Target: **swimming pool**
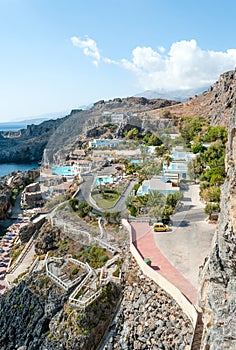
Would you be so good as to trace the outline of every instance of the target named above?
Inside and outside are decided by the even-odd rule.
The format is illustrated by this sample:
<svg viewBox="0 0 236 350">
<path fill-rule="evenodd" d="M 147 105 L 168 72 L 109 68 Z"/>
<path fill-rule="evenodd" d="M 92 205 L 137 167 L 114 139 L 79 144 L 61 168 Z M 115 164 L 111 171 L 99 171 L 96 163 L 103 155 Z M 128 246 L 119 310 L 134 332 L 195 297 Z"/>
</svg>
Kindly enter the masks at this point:
<svg viewBox="0 0 236 350">
<path fill-rule="evenodd" d="M 62 176 L 75 176 L 73 167 L 67 166 L 59 166 L 57 167 L 53 167 L 52 170 L 53 174 L 59 175 Z"/>
<path fill-rule="evenodd" d="M 109 176 L 107 175 L 105 176 L 96 177 L 94 181 L 94 186 L 98 186 L 102 184 L 113 183 L 114 181 L 113 177 L 110 174 Z"/>
<path fill-rule="evenodd" d="M 140 159 L 129 159 L 129 162 L 135 165 L 136 164 L 142 163 L 142 160 Z"/>
</svg>

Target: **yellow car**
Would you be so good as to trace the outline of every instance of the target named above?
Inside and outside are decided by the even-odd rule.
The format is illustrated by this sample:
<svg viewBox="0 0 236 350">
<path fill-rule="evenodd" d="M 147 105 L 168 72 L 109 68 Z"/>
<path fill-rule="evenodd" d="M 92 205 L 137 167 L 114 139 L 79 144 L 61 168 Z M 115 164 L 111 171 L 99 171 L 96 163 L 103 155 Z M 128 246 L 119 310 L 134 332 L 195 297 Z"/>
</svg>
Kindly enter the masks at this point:
<svg viewBox="0 0 236 350">
<path fill-rule="evenodd" d="M 157 222 L 159 223 L 154 223 L 153 228 L 155 232 L 165 232 L 169 229 L 168 225 L 163 224 L 162 222 Z"/>
</svg>

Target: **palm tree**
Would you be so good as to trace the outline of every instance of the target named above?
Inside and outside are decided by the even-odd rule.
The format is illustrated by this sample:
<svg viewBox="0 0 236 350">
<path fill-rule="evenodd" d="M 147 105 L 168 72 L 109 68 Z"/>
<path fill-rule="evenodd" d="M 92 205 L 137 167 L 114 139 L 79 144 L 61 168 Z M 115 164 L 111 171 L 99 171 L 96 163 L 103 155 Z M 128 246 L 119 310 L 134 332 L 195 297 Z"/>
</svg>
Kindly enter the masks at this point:
<svg viewBox="0 0 236 350">
<path fill-rule="evenodd" d="M 168 153 L 164 155 L 163 160 L 163 162 L 164 160 L 167 166 L 168 169 L 170 164 L 170 163 L 172 160 L 172 159 L 169 153 Z"/>
</svg>

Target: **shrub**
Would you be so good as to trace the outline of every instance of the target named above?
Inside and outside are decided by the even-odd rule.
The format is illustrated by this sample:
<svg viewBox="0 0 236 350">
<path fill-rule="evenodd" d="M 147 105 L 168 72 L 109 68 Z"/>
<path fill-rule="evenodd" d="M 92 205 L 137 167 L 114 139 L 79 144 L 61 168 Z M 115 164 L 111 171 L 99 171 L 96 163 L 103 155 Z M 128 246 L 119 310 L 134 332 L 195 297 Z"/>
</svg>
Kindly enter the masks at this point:
<svg viewBox="0 0 236 350">
<path fill-rule="evenodd" d="M 99 262 L 106 262 L 108 259 L 107 255 L 102 255 L 99 260 Z"/>
<path fill-rule="evenodd" d="M 113 273 L 114 278 L 115 277 L 119 277 L 120 272 L 120 268 L 117 268 Z"/>
<path fill-rule="evenodd" d="M 74 268 L 71 273 L 72 275 L 76 275 L 78 272 L 79 271 L 78 268 Z"/>
<path fill-rule="evenodd" d="M 138 210 L 139 209 L 135 206 L 133 205 L 132 204 L 129 208 L 131 216 L 135 216 L 133 217 L 137 216 Z"/>
</svg>

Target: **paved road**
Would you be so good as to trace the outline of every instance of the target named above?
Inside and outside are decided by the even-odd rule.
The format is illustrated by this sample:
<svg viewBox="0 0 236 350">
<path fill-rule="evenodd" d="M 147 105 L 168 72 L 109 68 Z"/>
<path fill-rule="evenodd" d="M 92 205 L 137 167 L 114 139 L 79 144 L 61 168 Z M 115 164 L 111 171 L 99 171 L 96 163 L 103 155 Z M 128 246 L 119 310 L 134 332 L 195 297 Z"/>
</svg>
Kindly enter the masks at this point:
<svg viewBox="0 0 236 350">
<path fill-rule="evenodd" d="M 80 186 L 80 190 L 78 194 L 78 197 L 82 200 L 84 200 L 92 206 L 94 207 L 94 203 L 91 202 L 91 198 L 90 195 L 95 176 L 91 175 L 85 175 L 84 177 L 83 175 L 84 181 Z M 126 210 L 126 205 L 125 203 L 136 181 L 132 180 L 129 185 L 116 204 L 113 208 L 104 210 L 96 208 L 95 207 L 95 212 L 99 213 L 103 213 L 101 212 L 109 210 L 110 212 L 114 212 L 118 211 L 124 213 Z M 108 174 L 112 173 L 110 167 L 109 168 L 110 172 L 107 171 Z M 105 174 L 105 172 L 102 173 Z"/>
<path fill-rule="evenodd" d="M 21 207 L 21 198 L 22 192 L 21 190 L 17 197 L 14 205 L 12 209 L 11 215 L 11 219 L 12 218 L 16 219 L 17 218 L 19 214 L 23 214 L 23 211 Z"/>
<path fill-rule="evenodd" d="M 155 242 L 161 251 L 176 268 L 197 288 L 198 284 L 198 269 L 201 264 L 203 264 L 205 257 L 209 254 L 214 231 L 215 231 L 215 225 L 209 224 L 205 221 L 206 217 L 203 210 L 203 206 L 198 198 L 198 186 L 194 185 L 185 193 L 185 199 L 183 202 L 183 206 L 173 218 L 173 224 L 170 231 L 165 233 L 154 233 Z"/>
</svg>

